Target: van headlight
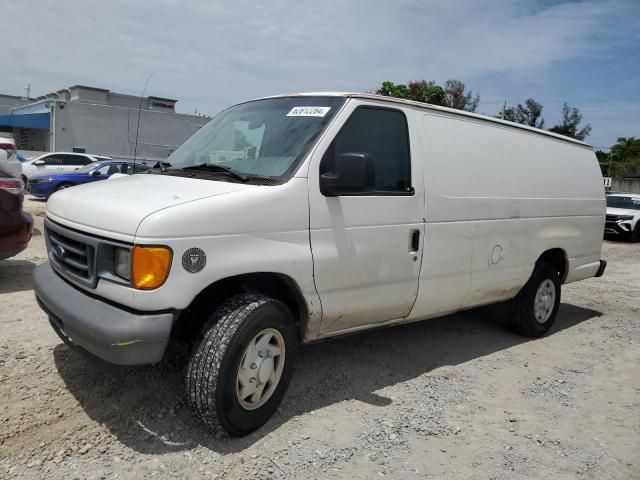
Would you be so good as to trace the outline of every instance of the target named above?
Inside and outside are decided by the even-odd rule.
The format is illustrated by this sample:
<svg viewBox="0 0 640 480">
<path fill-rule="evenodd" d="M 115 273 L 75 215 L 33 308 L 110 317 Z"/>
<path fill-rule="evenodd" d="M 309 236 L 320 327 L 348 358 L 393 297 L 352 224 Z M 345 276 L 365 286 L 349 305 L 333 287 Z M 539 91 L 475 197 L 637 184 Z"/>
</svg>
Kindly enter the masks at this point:
<svg viewBox="0 0 640 480">
<path fill-rule="evenodd" d="M 168 276 L 172 259 L 172 251 L 169 247 L 163 246 L 149 246 L 135 245 L 132 250 L 131 257 L 131 280 L 133 287 L 137 289 L 148 290 L 157 288 L 165 282 Z"/>
<path fill-rule="evenodd" d="M 129 280 L 131 279 L 131 259 L 130 250 L 127 248 L 116 248 L 114 256 L 114 270 L 115 274 L 124 279 Z"/>
</svg>

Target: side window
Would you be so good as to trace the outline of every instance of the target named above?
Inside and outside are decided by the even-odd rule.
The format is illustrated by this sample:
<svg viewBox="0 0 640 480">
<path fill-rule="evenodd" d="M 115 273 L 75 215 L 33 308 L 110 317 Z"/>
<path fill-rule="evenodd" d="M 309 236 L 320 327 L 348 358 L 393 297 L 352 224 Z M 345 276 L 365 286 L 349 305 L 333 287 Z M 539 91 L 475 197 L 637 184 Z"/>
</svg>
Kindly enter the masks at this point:
<svg viewBox="0 0 640 480">
<path fill-rule="evenodd" d="M 115 166 L 111 165 L 107 165 L 109 164 L 105 165 L 96 170 L 96 171 L 100 172 L 101 177 L 102 176 L 106 176 L 110 175 L 116 172 L 112 172 L 111 170 Z"/>
<path fill-rule="evenodd" d="M 50 166 L 58 166 L 62 164 L 61 157 L 63 156 L 59 155 L 51 155 L 44 158 L 45 165 Z"/>
<path fill-rule="evenodd" d="M 122 164 L 111 164 L 108 166 L 107 175 L 109 175 L 109 176 L 116 173 L 121 173 Z"/>
<path fill-rule="evenodd" d="M 374 190 L 382 192 L 399 192 L 406 193 L 411 190 L 411 170 L 408 129 L 405 115 L 401 111 L 395 110 L 371 107 L 359 107 L 352 114 L 336 137 L 327 151 L 321 163 L 321 174 L 333 171 L 334 159 L 344 153 L 363 153 L 370 156 L 374 165 L 375 177 L 375 185 Z"/>
<path fill-rule="evenodd" d="M 79 155 L 64 155 L 62 160 L 62 164 L 66 166 L 82 166 L 87 165 L 92 162 L 86 157 Z"/>
</svg>

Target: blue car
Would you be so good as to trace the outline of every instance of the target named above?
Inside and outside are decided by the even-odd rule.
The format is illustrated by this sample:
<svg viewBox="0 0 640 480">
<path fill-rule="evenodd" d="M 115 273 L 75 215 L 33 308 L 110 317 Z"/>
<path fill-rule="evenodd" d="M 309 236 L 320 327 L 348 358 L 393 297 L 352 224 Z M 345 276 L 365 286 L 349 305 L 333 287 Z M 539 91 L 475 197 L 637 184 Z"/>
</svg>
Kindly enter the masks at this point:
<svg viewBox="0 0 640 480">
<path fill-rule="evenodd" d="M 70 172 L 69 171 L 38 175 L 31 178 L 28 183 L 27 189 L 28 193 L 38 198 L 46 199 L 55 192 L 72 186 L 84 184 L 107 179 L 113 174 L 118 173 L 130 174 L 134 173 L 134 163 L 130 161 L 111 160 L 95 162 Z M 135 163 L 135 173 L 143 173 L 152 168 L 145 164 L 139 163 Z"/>
</svg>

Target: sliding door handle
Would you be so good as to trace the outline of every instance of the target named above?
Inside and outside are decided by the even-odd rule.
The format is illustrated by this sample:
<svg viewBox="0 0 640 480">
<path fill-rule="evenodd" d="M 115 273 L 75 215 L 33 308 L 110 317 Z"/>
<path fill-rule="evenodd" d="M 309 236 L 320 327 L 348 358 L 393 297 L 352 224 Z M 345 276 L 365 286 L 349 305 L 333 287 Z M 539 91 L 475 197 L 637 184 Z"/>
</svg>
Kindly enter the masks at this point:
<svg viewBox="0 0 640 480">
<path fill-rule="evenodd" d="M 410 236 L 410 253 L 415 253 L 419 251 L 420 245 L 420 231 L 418 230 L 412 230 Z"/>
</svg>

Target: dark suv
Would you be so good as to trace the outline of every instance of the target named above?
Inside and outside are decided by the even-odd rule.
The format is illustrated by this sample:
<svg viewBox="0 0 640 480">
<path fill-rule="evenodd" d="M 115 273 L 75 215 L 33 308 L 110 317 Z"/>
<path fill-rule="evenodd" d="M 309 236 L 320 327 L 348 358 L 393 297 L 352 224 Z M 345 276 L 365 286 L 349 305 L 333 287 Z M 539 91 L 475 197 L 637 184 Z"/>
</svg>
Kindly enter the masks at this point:
<svg viewBox="0 0 640 480">
<path fill-rule="evenodd" d="M 11 257 L 26 249 L 32 235 L 33 223 L 32 216 L 24 212 L 22 208 L 24 195 L 21 180 L 16 178 L 4 176 L 7 175 L 0 170 L 0 261 Z"/>
</svg>

